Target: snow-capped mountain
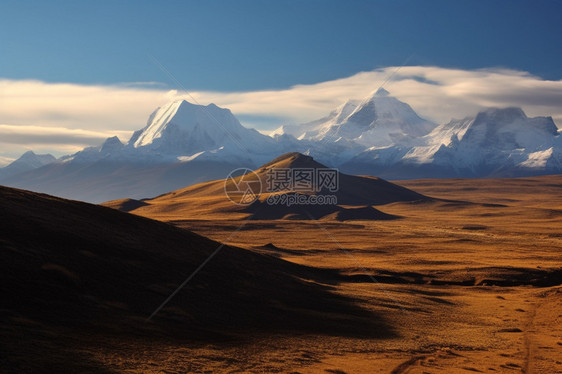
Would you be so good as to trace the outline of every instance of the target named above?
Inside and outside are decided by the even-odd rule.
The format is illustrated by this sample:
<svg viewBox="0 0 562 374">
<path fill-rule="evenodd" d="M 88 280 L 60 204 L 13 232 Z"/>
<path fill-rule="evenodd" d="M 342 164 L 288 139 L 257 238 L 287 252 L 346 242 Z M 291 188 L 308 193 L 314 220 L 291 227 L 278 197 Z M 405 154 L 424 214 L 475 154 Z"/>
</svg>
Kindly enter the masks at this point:
<svg viewBox="0 0 562 374">
<path fill-rule="evenodd" d="M 405 142 L 426 135 L 438 125 L 418 117 L 416 112 L 407 104 L 391 96 L 388 91 L 381 88 L 360 102 L 350 100 L 330 113 L 327 117 L 292 128 L 287 128 L 287 132 L 302 140 L 312 140 L 326 142 L 334 142 L 343 139 L 354 142 L 365 147 L 377 146 L 382 147 Z"/>
<path fill-rule="evenodd" d="M 551 117 L 528 118 L 520 108 L 491 108 L 479 113 L 474 117 L 457 120 L 438 126 L 429 134 L 419 139 L 421 145 L 409 146 L 397 144 L 387 147 L 372 147 L 359 154 L 343 166 L 356 170 L 376 172 L 381 175 L 400 178 L 439 177 L 464 177 L 509 176 L 554 173 L 562 173 L 562 137 Z"/>
<path fill-rule="evenodd" d="M 440 177 L 468 177 L 517 176 L 562 173 L 562 135 L 550 117 L 528 118 L 520 108 L 487 109 L 474 116 L 437 125 L 420 117 L 409 105 L 391 96 L 386 90 L 381 89 L 362 101 L 348 101 L 321 119 L 300 125 L 281 127 L 268 136 L 243 126 L 230 111 L 212 104 L 205 106 L 192 104 L 182 100 L 172 102 L 156 109 L 150 116 L 145 126 L 134 133 L 128 142 L 122 143 L 117 137 L 109 138 L 102 144 L 56 160 L 50 156 L 39 156 L 28 152 L 10 166 L 0 170 L 0 183 L 7 185 L 70 198 L 99 202 L 125 197 L 141 198 L 154 196 L 192 184 L 213 179 L 224 179 L 233 169 L 243 167 L 253 169 L 283 153 L 298 152 L 312 156 L 320 162 L 349 174 L 368 174 L 393 179 Z"/>
<path fill-rule="evenodd" d="M 65 162 L 84 163 L 100 161 L 123 161 L 149 164 L 192 161 L 196 159 L 201 160 L 224 160 L 241 162 L 253 166 L 277 152 L 277 141 L 252 129 L 242 126 L 230 110 L 212 104 L 205 106 L 192 104 L 184 100 L 178 100 L 158 108 L 150 115 L 145 127 L 133 133 L 129 141 L 125 145 L 116 137 L 107 139 L 103 145 L 86 149 L 66 158 Z"/>
<path fill-rule="evenodd" d="M 56 158 L 50 154 L 36 154 L 32 151 L 26 151 L 22 156 L 11 163 L 5 167 L 0 169 L 0 177 L 4 178 L 13 175 L 21 173 L 32 170 L 56 161 Z"/>
<path fill-rule="evenodd" d="M 100 160 L 118 157 L 125 146 L 119 139 L 118 137 L 111 137 L 106 139 L 102 145 L 98 146 L 88 147 L 72 155 L 62 157 L 59 161 L 78 163 L 82 163 L 82 164 L 100 161 Z"/>
<path fill-rule="evenodd" d="M 178 100 L 159 108 L 150 116 L 146 127 L 134 133 L 128 144 L 129 147 L 146 152 L 171 155 L 181 155 L 190 156 L 200 152 L 222 149 L 235 150 L 234 154 L 244 154 L 251 159 L 252 154 L 258 155 L 268 150 L 274 142 L 271 138 L 258 132 L 254 129 L 245 128 L 228 109 L 221 108 L 212 103 L 206 106 L 192 104 L 184 100 Z"/>
<path fill-rule="evenodd" d="M 331 112 L 327 116 L 317 120 L 303 124 L 290 126 L 290 125 L 281 126 L 272 133 L 272 135 L 283 134 L 283 133 L 292 135 L 301 140 L 304 139 L 317 139 L 332 126 L 340 123 L 355 110 L 360 102 L 355 100 L 349 100 Z"/>
<path fill-rule="evenodd" d="M 307 145 L 288 135 L 279 136 L 275 139 L 241 125 L 231 112 L 212 104 L 203 107 L 181 100 L 172 102 L 157 109 L 151 114 L 145 127 L 135 132 L 127 143 L 123 144 L 117 137 L 109 138 L 100 146 L 88 147 L 72 155 L 62 157 L 54 163 L 25 172 L 0 177 L 0 183 L 15 187 L 53 194 L 58 196 L 95 202 L 101 202 L 125 196 L 140 198 L 153 196 L 195 183 L 223 178 L 235 168 L 244 167 L 252 169 L 282 153 L 284 149 L 302 150 Z"/>
<path fill-rule="evenodd" d="M 455 134 L 450 144 L 441 146 L 434 155 L 433 164 L 445 165 L 459 169 L 468 169 L 479 175 L 488 168 L 490 172 L 496 169 L 504 169 L 512 167 L 519 167 L 528 160 L 530 155 L 545 151 L 552 148 L 559 142 L 558 129 L 551 117 L 542 117 L 528 118 L 520 108 L 508 108 L 504 109 L 491 109 L 481 112 L 467 124 L 467 128 L 464 134 Z"/>
</svg>

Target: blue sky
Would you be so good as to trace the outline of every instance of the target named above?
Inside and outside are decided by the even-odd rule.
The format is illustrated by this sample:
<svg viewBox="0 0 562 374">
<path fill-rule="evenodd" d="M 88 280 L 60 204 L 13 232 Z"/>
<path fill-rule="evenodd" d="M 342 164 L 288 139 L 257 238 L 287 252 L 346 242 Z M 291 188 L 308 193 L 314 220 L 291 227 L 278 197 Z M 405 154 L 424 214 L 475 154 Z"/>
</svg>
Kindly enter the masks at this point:
<svg viewBox="0 0 562 374">
<path fill-rule="evenodd" d="M 301 123 L 320 118 L 348 99 L 361 99 L 382 84 L 397 98 L 410 104 L 421 116 L 439 123 L 471 115 L 486 107 L 519 106 L 530 116 L 549 115 L 562 128 L 562 1 L 554 0 L 449 0 L 312 0 L 148 1 L 144 0 L 52 1 L 1 0 L 0 5 L 0 167 L 29 149 L 61 155 L 75 152 L 86 146 L 98 145 L 107 137 L 116 135 L 126 142 L 133 131 L 145 126 L 147 117 L 157 107 L 171 100 L 186 98 L 183 86 L 202 104 L 214 103 L 232 110 L 244 125 L 268 132 L 282 124 Z"/>
<path fill-rule="evenodd" d="M 0 2 L 0 77 L 14 79 L 35 79 L 51 82 L 97 83 L 142 82 L 156 81 L 174 85 L 149 57 L 154 55 L 186 88 L 198 90 L 238 91 L 289 87 L 296 84 L 310 84 L 348 76 L 386 66 L 413 65 L 449 67 L 469 69 L 503 67 L 526 71 L 546 79 L 562 79 L 562 1 L 473 0 L 438 1 L 370 0 L 247 1 L 5 1 Z"/>
</svg>

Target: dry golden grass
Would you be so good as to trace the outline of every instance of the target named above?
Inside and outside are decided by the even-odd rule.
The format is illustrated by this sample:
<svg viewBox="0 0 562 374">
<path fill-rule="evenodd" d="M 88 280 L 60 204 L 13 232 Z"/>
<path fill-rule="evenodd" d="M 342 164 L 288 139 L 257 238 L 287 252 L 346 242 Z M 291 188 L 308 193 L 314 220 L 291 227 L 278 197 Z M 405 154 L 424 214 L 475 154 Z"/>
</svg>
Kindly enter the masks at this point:
<svg viewBox="0 0 562 374">
<path fill-rule="evenodd" d="M 454 201 L 429 201 L 417 203 L 394 203 L 376 207 L 382 211 L 403 218 L 389 221 L 251 221 L 244 229 L 233 235 L 244 215 L 235 216 L 228 212 L 228 203 L 213 199 L 212 209 L 205 208 L 207 201 L 218 196 L 197 197 L 198 209 L 176 214 L 178 207 L 139 208 L 133 213 L 172 222 L 213 239 L 304 265 L 340 270 L 341 278 L 333 284 L 334 292 L 356 299 L 357 304 L 376 313 L 397 332 L 397 337 L 379 340 L 308 335 L 256 337 L 238 348 L 206 347 L 189 351 L 190 358 L 181 355 L 184 363 L 200 370 L 204 368 L 217 372 L 237 369 L 246 372 L 351 373 L 456 373 L 479 372 L 510 373 L 562 373 L 562 291 L 561 284 L 562 248 L 562 176 L 542 177 L 505 180 L 436 180 L 399 182 L 404 186 L 432 197 Z M 163 347 L 162 360 L 179 351 L 177 347 Z M 156 361 L 159 368 L 173 371 L 174 365 Z M 222 213 L 215 208 L 223 203 Z M 137 372 L 154 372 L 148 368 Z"/>
<path fill-rule="evenodd" d="M 113 208 L 126 208 L 135 214 L 166 221 L 236 247 L 225 247 L 150 325 L 143 320 L 218 244 L 171 226 L 94 206 L 8 189 L 0 194 L 5 219 L 0 244 L 5 246 L 3 280 L 8 289 L 4 323 L 0 325 L 4 345 L 11 353 L 8 363 L 35 360 L 34 372 L 148 373 L 416 373 L 562 373 L 562 176 L 503 180 L 446 180 L 406 181 L 399 184 L 437 199 L 376 205 L 376 209 L 402 218 L 382 221 L 286 220 L 248 221 L 240 231 L 241 220 L 249 215 L 222 196 L 223 181 L 197 185 L 145 202 L 125 200 L 110 203 Z"/>
</svg>

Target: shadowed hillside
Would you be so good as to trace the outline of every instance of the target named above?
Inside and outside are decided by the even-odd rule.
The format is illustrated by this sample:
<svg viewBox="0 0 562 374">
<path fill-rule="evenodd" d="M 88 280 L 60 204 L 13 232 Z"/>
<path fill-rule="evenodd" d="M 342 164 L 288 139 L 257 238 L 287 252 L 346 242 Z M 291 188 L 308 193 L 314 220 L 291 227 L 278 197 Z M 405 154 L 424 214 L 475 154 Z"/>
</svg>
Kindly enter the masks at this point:
<svg viewBox="0 0 562 374">
<path fill-rule="evenodd" d="M 3 366 L 18 371 L 46 371 L 73 372 L 98 369 L 83 353 L 90 344 L 100 344 L 100 340 L 125 341 L 148 338 L 155 339 L 193 341 L 212 339 L 236 339 L 254 334 L 312 332 L 319 334 L 382 337 L 392 334 L 379 317 L 354 305 L 351 299 L 333 294 L 327 284 L 337 279 L 336 272 L 311 268 L 226 245 L 150 322 L 145 320 L 220 244 L 188 231 L 163 223 L 102 207 L 4 187 L 0 187 L 0 228 L 2 303 L 2 351 L 7 353 L 2 359 Z"/>
</svg>

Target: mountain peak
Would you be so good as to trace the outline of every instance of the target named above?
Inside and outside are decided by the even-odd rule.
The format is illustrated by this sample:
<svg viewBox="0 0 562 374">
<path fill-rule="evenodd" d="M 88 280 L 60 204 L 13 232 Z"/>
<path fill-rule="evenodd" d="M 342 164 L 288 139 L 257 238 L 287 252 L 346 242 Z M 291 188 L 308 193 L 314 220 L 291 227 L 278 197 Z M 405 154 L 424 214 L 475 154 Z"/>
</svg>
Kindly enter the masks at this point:
<svg viewBox="0 0 562 374">
<path fill-rule="evenodd" d="M 290 152 L 284 154 L 261 166 L 260 169 L 271 168 L 328 168 L 314 160 L 312 156 L 305 155 L 301 153 L 297 152 Z"/>
<path fill-rule="evenodd" d="M 41 164 L 43 164 L 51 162 L 55 160 L 55 157 L 50 154 L 36 154 L 34 151 L 30 150 L 23 154 L 15 161 L 13 162 L 31 162 Z"/>
<path fill-rule="evenodd" d="M 177 99 L 167 104 L 169 105 L 173 105 L 177 107 L 178 108 L 184 106 L 192 106 L 196 105 L 190 102 L 184 99 Z"/>
<path fill-rule="evenodd" d="M 134 145 L 135 148 L 151 145 L 157 146 L 164 141 L 177 141 L 178 136 L 182 135 L 192 137 L 192 139 L 197 128 L 201 131 L 208 131 L 213 127 L 212 118 L 216 116 L 206 114 L 206 111 L 210 109 L 214 111 L 222 109 L 211 103 L 208 107 L 200 105 L 193 104 L 185 100 L 181 99 L 171 102 L 157 109 L 150 117 L 148 125 L 142 131 L 135 140 Z M 208 134 L 200 134 L 204 138 L 209 137 Z M 209 139 L 199 139 L 199 141 L 206 141 Z M 177 129 L 172 130 L 169 125 Z M 174 134 L 168 134 L 171 130 Z"/>
<path fill-rule="evenodd" d="M 505 108 L 489 108 L 485 110 L 478 113 L 477 117 L 489 119 L 498 122 L 512 122 L 516 120 L 522 119 L 526 119 L 527 117 L 523 110 L 518 107 L 509 107 Z"/>
<path fill-rule="evenodd" d="M 382 87 L 380 87 L 375 93 L 373 96 L 374 97 L 385 97 L 390 96 L 390 94 L 387 90 Z"/>
<path fill-rule="evenodd" d="M 113 152 L 122 148 L 124 145 L 117 136 L 113 136 L 106 139 L 104 143 L 102 145 L 100 151 L 102 153 L 108 153 Z"/>
<path fill-rule="evenodd" d="M 118 137 L 116 136 L 112 136 L 114 137 L 109 137 L 105 140 L 104 144 L 113 144 L 120 143 L 122 144 Z"/>
<path fill-rule="evenodd" d="M 215 151 L 221 149 L 225 149 L 232 153 L 239 151 L 243 152 L 245 159 L 250 150 L 258 154 L 268 149 L 273 141 L 270 137 L 252 129 L 248 129 L 241 125 L 229 109 L 220 107 L 212 103 L 205 105 L 194 104 L 184 100 L 176 100 L 158 108 L 151 114 L 146 126 L 141 130 L 135 132 L 129 141 L 129 148 L 140 149 L 147 154 L 157 154 L 167 157 L 188 156 L 205 151 Z"/>
<path fill-rule="evenodd" d="M 389 91 L 388 91 L 382 87 L 381 87 L 374 91 L 372 92 L 366 97 L 362 100 L 361 105 L 370 105 L 370 103 L 380 101 L 381 98 L 389 98 L 386 100 L 394 101 L 398 102 L 399 100 L 392 96 Z"/>
<path fill-rule="evenodd" d="M 21 156 L 2 169 L 1 168 L 2 172 L 0 176 L 5 177 L 32 170 L 56 161 L 56 158 L 50 154 L 37 154 L 33 151 L 29 150 Z"/>
<path fill-rule="evenodd" d="M 478 113 L 474 120 L 474 125 L 491 125 L 496 128 L 517 124 L 526 124 L 523 128 L 519 128 L 522 132 L 525 127 L 531 127 L 545 132 L 554 136 L 558 135 L 558 129 L 551 117 L 539 117 L 529 118 L 520 107 L 508 107 L 506 108 L 490 108 Z"/>
<path fill-rule="evenodd" d="M 437 125 L 420 117 L 409 105 L 390 95 L 388 91 L 381 87 L 361 101 L 349 101 L 334 110 L 327 116 L 318 120 L 295 126 L 297 130 L 292 131 L 299 140 L 330 142 L 341 145 L 347 143 L 351 147 L 383 147 L 402 142 L 407 142 L 412 138 L 425 136 L 433 130 Z"/>
<path fill-rule="evenodd" d="M 27 151 L 21 155 L 19 159 L 24 159 L 37 156 L 35 152 L 31 150 Z"/>
<path fill-rule="evenodd" d="M 163 108 L 167 107 L 173 109 L 177 112 L 185 110 L 204 108 L 215 109 L 223 109 L 218 106 L 214 103 L 211 103 L 207 105 L 202 105 L 195 103 L 193 103 L 187 100 L 183 99 L 179 99 L 171 102 L 162 107 Z"/>
</svg>

